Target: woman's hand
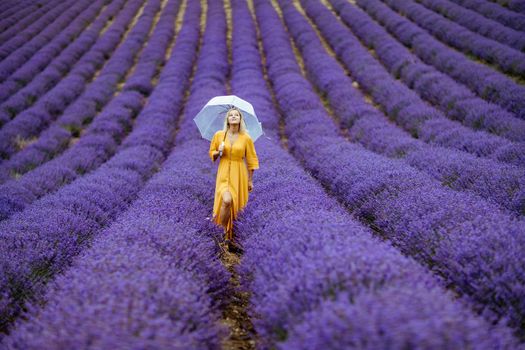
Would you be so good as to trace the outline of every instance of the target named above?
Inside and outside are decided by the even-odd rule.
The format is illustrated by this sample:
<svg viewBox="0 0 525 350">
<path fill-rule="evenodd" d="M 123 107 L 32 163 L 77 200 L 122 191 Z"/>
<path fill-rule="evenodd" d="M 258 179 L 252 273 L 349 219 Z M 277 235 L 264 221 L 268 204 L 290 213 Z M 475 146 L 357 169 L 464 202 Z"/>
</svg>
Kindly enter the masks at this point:
<svg viewBox="0 0 525 350">
<path fill-rule="evenodd" d="M 251 192 L 253 188 L 253 184 L 252 180 L 249 180 L 248 185 L 248 191 Z"/>
<path fill-rule="evenodd" d="M 224 141 L 222 142 L 221 143 L 219 147 L 218 151 L 221 152 L 224 150 Z"/>
</svg>

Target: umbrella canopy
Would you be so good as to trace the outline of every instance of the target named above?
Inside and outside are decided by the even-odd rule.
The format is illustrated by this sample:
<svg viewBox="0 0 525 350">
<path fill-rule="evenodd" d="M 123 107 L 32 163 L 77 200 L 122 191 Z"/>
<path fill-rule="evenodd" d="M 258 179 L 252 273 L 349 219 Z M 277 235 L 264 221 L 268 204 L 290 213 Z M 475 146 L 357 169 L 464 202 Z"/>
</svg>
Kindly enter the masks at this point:
<svg viewBox="0 0 525 350">
<path fill-rule="evenodd" d="M 263 134 L 262 125 L 258 120 L 253 107 L 250 103 L 234 95 L 227 95 L 225 96 L 217 96 L 211 99 L 200 111 L 193 120 L 196 124 L 203 138 L 211 141 L 215 133 L 219 130 L 223 129 L 225 115 L 228 110 L 234 106 L 240 109 L 249 134 L 253 142 Z"/>
</svg>

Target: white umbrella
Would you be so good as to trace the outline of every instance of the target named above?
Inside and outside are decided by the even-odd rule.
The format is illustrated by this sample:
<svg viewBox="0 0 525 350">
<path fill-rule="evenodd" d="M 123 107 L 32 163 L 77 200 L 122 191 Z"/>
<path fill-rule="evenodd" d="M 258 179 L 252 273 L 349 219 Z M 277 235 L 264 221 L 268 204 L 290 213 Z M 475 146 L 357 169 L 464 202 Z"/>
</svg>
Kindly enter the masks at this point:
<svg viewBox="0 0 525 350">
<path fill-rule="evenodd" d="M 216 96 L 209 101 L 193 119 L 197 126 L 203 138 L 211 141 L 216 132 L 223 129 L 225 114 L 231 107 L 235 106 L 241 110 L 246 127 L 251 139 L 255 142 L 263 133 L 262 126 L 258 120 L 253 107 L 250 103 L 234 95 L 228 95 L 224 96 Z"/>
</svg>

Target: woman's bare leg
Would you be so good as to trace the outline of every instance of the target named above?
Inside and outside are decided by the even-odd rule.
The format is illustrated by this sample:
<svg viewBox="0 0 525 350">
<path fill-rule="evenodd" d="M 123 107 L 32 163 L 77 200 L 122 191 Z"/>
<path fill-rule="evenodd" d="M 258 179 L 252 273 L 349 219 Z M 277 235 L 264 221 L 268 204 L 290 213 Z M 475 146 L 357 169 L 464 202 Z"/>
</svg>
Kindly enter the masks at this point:
<svg viewBox="0 0 525 350">
<path fill-rule="evenodd" d="M 232 201 L 232 197 L 230 192 L 229 191 L 225 191 L 222 196 L 222 204 L 220 210 L 220 218 L 222 225 L 226 228 L 227 224 L 229 220 L 230 216 Z"/>
</svg>

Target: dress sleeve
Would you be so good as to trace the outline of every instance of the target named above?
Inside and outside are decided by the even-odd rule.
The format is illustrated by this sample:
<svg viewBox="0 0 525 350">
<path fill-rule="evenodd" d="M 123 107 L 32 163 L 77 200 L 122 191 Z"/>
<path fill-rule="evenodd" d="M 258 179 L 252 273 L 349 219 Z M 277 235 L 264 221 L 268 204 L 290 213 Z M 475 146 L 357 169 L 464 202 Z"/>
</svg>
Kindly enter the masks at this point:
<svg viewBox="0 0 525 350">
<path fill-rule="evenodd" d="M 246 148 L 246 157 L 247 165 L 249 170 L 255 169 L 259 169 L 259 164 L 258 160 L 253 141 L 250 137 L 247 137 Z"/>
<path fill-rule="evenodd" d="M 212 140 L 210 144 L 209 152 L 209 156 L 213 162 L 213 152 L 217 150 L 219 146 L 219 134 L 217 131 L 214 135 Z"/>
</svg>

